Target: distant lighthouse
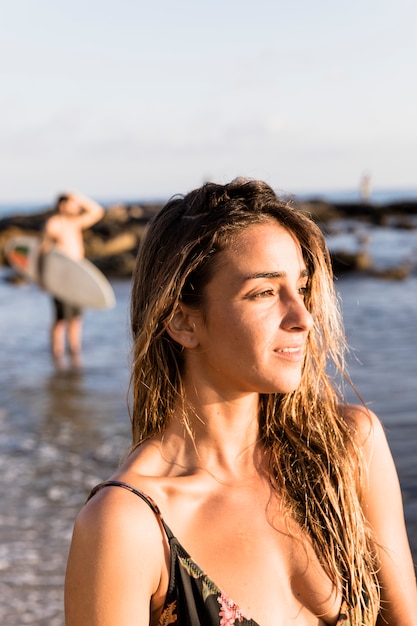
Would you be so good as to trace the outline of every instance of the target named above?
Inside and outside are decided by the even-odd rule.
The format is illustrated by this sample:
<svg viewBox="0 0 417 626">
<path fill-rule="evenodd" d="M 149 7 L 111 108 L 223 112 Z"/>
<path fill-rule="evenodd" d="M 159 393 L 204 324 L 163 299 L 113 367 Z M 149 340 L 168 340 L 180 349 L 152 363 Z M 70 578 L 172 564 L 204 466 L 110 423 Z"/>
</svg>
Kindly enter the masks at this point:
<svg viewBox="0 0 417 626">
<path fill-rule="evenodd" d="M 371 176 L 369 172 L 365 172 L 362 176 L 360 183 L 360 191 L 361 203 L 365 204 L 369 203 L 371 195 Z"/>
</svg>

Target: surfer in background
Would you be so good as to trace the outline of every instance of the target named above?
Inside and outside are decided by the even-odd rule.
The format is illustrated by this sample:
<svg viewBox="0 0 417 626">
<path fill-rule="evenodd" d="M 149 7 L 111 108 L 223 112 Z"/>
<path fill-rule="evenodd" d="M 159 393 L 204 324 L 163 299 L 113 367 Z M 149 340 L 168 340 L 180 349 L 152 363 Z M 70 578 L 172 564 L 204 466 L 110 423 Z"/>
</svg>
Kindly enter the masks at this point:
<svg viewBox="0 0 417 626">
<path fill-rule="evenodd" d="M 41 247 L 40 270 L 42 271 L 42 257 L 50 248 L 54 247 L 73 259 L 78 260 L 84 258 L 84 250 L 83 231 L 90 227 L 101 219 L 105 211 L 97 202 L 78 193 L 68 193 L 59 196 L 56 203 L 55 213 L 45 222 Z M 65 353 L 66 337 L 68 340 L 68 346 L 73 364 L 78 365 L 81 352 L 82 340 L 82 310 L 58 299 L 53 297 L 54 309 L 54 317 L 51 329 L 51 349 L 55 362 L 60 365 Z"/>
</svg>

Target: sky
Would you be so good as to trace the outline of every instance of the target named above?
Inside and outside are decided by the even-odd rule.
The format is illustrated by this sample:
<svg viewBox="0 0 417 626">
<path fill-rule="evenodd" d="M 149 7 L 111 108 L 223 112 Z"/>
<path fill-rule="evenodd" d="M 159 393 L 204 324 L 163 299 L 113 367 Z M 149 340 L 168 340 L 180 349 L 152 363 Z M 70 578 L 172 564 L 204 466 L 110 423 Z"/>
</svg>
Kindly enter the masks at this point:
<svg viewBox="0 0 417 626">
<path fill-rule="evenodd" d="M 324 0 L 74 0 L 14 0 L 2 6 L 0 22 L 0 202 L 47 202 L 63 191 L 76 190 L 101 200 L 166 199 L 177 193 L 185 193 L 209 180 L 223 184 L 238 176 L 261 178 L 278 190 L 291 194 L 358 188 L 362 175 L 370 174 L 373 188 L 417 188 L 417 36 L 417 3 L 413 0 L 351 0 L 344 3 Z"/>
</svg>

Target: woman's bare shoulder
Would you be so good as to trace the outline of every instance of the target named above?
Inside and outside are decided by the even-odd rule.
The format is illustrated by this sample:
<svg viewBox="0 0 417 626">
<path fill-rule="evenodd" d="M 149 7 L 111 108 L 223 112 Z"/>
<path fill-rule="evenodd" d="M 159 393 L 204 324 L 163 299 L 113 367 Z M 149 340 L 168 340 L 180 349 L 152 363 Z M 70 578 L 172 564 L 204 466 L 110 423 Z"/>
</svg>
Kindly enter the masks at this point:
<svg viewBox="0 0 417 626">
<path fill-rule="evenodd" d="M 361 447 L 371 444 L 380 438 L 385 439 L 385 433 L 381 421 L 375 413 L 364 405 L 350 404 L 341 404 L 339 407 L 339 413 L 341 417 L 345 422 L 349 428 L 357 444 Z"/>
<path fill-rule="evenodd" d="M 82 527 L 86 533 L 91 530 L 96 533 L 100 529 L 104 532 L 110 531 L 114 528 L 123 528 L 124 533 L 148 537 L 147 541 L 153 537 L 160 537 L 161 529 L 154 511 L 147 503 L 132 491 L 116 484 L 111 480 L 98 487 L 94 494 L 81 509 L 76 519 L 76 527 Z M 141 533 L 137 533 L 137 527 L 141 528 Z"/>
<path fill-rule="evenodd" d="M 102 623 L 149 623 L 149 607 L 151 598 L 159 598 L 161 579 L 167 563 L 167 546 L 161 526 L 155 513 L 145 502 L 132 492 L 118 486 L 106 486 L 99 490 L 81 509 L 75 521 L 66 575 L 66 600 L 68 625 L 96 624 L 95 617 L 105 611 L 107 621 Z M 115 592 L 110 594 L 113 600 L 109 599 L 108 588 Z"/>
</svg>

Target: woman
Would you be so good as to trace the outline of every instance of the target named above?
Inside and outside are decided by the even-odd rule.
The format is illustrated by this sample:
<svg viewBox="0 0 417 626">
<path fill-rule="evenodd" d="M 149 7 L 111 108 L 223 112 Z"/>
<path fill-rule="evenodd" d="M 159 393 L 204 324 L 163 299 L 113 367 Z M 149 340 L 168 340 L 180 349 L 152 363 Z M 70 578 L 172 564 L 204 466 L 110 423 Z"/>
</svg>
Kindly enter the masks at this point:
<svg viewBox="0 0 417 626">
<path fill-rule="evenodd" d="M 131 318 L 134 344 L 132 375 L 132 407 L 133 447 L 126 461 L 107 482 L 96 487 L 76 520 L 66 579 L 66 626 L 224 625 L 298 626 L 387 623 L 404 626 L 413 623 L 417 608 L 415 579 L 405 528 L 397 474 L 378 418 L 363 406 L 344 406 L 325 370 L 329 364 L 343 376 L 343 338 L 327 249 L 321 232 L 307 217 L 278 199 L 270 187 L 263 182 L 238 179 L 227 185 L 207 184 L 189 194 L 170 201 L 151 223 L 138 256 L 132 294 Z"/>
</svg>

